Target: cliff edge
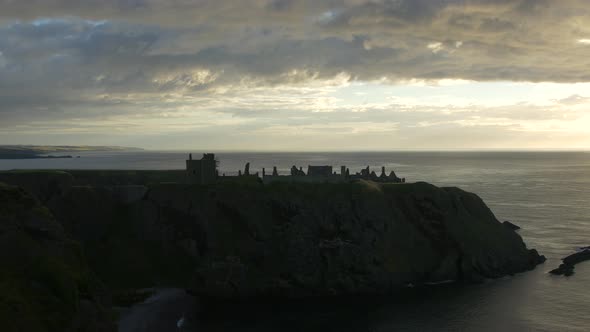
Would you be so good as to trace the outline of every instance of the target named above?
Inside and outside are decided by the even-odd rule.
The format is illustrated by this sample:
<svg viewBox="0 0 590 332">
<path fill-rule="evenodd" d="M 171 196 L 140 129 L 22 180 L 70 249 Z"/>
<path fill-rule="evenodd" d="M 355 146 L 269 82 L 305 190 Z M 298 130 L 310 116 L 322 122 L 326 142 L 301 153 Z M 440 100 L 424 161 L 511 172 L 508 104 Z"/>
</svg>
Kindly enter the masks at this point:
<svg viewBox="0 0 590 332">
<path fill-rule="evenodd" d="M 283 296 L 292 297 L 387 293 L 408 285 L 449 281 L 477 281 L 483 278 L 495 278 L 528 270 L 545 260 L 534 250 L 529 250 L 518 234 L 502 225 L 478 196 L 456 188 L 441 188 L 425 183 L 387 185 L 361 181 L 348 184 L 282 184 L 242 186 L 184 187 L 166 185 L 152 186 L 140 204 L 142 210 L 158 211 L 155 223 L 170 224 L 180 220 L 190 221 L 191 227 L 181 241 L 192 243 L 193 253 L 198 259 L 191 288 L 199 294 L 215 297 Z"/>
<path fill-rule="evenodd" d="M 196 294 L 213 298 L 284 297 L 305 297 L 343 295 L 386 294 L 406 286 L 451 281 L 470 282 L 509 275 L 532 269 L 545 259 L 534 250 L 529 250 L 517 233 L 501 224 L 479 196 L 456 188 L 440 188 L 426 183 L 384 184 L 362 181 L 347 183 L 275 183 L 271 184 L 226 182 L 210 185 L 136 183 L 122 186 L 79 185 L 74 178 L 74 185 L 51 191 L 41 191 L 46 205 L 68 234 L 82 244 L 90 266 L 109 287 L 117 289 L 163 286 L 187 288 Z"/>
</svg>

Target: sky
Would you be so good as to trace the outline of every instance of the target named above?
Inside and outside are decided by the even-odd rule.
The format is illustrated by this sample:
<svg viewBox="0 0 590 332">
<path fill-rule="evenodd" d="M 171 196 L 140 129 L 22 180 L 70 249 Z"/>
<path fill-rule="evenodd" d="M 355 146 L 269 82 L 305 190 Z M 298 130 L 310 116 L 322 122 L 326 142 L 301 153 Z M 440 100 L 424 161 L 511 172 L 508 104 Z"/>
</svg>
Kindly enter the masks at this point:
<svg viewBox="0 0 590 332">
<path fill-rule="evenodd" d="M 247 150 L 292 151 L 510 149 L 590 149 L 590 2 L 586 0 L 147 0 L 0 0 L 0 144 L 107 145 L 132 146 L 150 149 Z"/>
</svg>

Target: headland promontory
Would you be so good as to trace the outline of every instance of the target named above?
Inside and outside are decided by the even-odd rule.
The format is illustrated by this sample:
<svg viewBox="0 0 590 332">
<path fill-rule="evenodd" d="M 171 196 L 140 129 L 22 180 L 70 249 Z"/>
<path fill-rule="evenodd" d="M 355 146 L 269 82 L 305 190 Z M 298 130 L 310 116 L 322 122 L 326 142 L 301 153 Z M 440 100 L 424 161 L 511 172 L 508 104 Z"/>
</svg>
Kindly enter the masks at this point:
<svg viewBox="0 0 590 332">
<path fill-rule="evenodd" d="M 109 306 L 109 295 L 136 289 L 155 287 L 183 288 L 205 299 L 295 298 L 376 294 L 391 294 L 410 285 L 421 285 L 444 282 L 473 282 L 510 275 L 532 269 L 545 259 L 533 249 L 528 249 L 519 234 L 502 224 L 478 196 L 457 188 L 440 188 L 424 182 L 410 183 L 391 177 L 392 181 L 372 181 L 370 173 L 346 181 L 334 180 L 337 175 L 325 168 L 316 170 L 335 181 L 269 181 L 253 176 L 222 177 L 209 183 L 195 183 L 188 171 L 0 171 L 0 212 L 0 236 L 26 237 L 36 245 L 32 247 L 2 240 L 4 252 L 33 250 L 41 245 L 62 248 L 59 255 L 49 250 L 41 250 L 49 259 L 58 260 L 68 273 L 50 270 L 44 272 L 49 281 L 39 282 L 34 275 L 18 275 L 19 281 L 32 282 L 51 293 L 56 281 L 69 285 L 64 295 L 72 305 L 57 313 L 62 319 L 50 323 L 67 329 L 76 326 L 73 313 L 86 308 L 84 314 L 100 312 Z M 43 315 L 52 309 L 39 304 L 27 310 Z M 37 301 L 24 290 L 20 296 L 23 303 Z M 14 314 L 8 306 L 0 306 L 0 317 Z M 9 257 L 2 256 L 3 271 L 12 266 Z M 3 273 L 1 282 L 16 282 L 10 273 Z M 23 266 L 14 267 L 25 270 L 35 262 L 23 260 Z M 96 322 L 107 331 L 109 324 Z M 14 200 L 29 202 L 15 205 Z"/>
</svg>

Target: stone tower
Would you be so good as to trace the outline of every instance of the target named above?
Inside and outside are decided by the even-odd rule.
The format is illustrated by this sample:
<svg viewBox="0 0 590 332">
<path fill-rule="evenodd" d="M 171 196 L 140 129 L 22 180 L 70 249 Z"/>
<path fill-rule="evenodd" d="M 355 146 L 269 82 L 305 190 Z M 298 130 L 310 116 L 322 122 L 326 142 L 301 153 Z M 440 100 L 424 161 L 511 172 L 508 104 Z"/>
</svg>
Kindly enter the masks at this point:
<svg viewBox="0 0 590 332">
<path fill-rule="evenodd" d="M 190 183 L 203 184 L 210 184 L 215 182 L 217 177 L 217 162 L 215 159 L 215 154 L 208 153 L 203 155 L 202 159 L 198 160 L 192 160 L 192 154 L 189 154 L 189 158 L 186 162 L 186 169 L 188 177 Z"/>
</svg>

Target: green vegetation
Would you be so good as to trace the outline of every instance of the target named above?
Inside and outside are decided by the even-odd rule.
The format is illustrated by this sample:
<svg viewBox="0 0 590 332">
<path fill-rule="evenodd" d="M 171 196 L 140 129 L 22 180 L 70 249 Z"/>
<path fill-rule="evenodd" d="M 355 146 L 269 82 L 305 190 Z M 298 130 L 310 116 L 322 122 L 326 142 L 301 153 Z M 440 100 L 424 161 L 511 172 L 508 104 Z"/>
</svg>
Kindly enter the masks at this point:
<svg viewBox="0 0 590 332">
<path fill-rule="evenodd" d="M 0 331 L 63 331 L 71 326 L 72 320 L 78 313 L 81 299 L 86 298 L 91 300 L 102 285 L 86 265 L 79 243 L 65 238 L 60 231 L 60 227 L 46 208 L 38 204 L 36 200 L 19 188 L 0 184 L 0 267 L 0 318 Z"/>
<path fill-rule="evenodd" d="M 114 292 L 127 292 L 131 290 L 144 288 L 174 286 L 179 287 L 188 287 L 192 275 L 186 272 L 194 269 L 195 261 L 177 247 L 163 252 L 160 243 L 142 239 L 136 234 L 130 234 L 131 227 L 126 226 L 123 221 L 120 227 L 112 227 L 102 243 L 96 242 L 87 242 L 85 246 L 89 263 L 102 281 Z"/>
<path fill-rule="evenodd" d="M 71 174 L 74 177 L 76 185 L 145 185 L 153 183 L 179 183 L 186 182 L 185 170 L 164 170 L 160 171 L 156 170 L 68 170 L 67 172 Z"/>
<path fill-rule="evenodd" d="M 146 234 L 156 224 L 154 219 L 158 217 L 158 212 L 143 204 L 122 204 L 115 200 L 108 189 L 90 186 L 74 187 L 52 207 L 67 232 L 80 241 L 83 245 L 88 263 L 107 287 L 115 292 L 160 286 L 186 286 L 191 276 L 187 271 L 191 271 L 196 262 L 175 244 L 166 244 L 166 233 Z"/>
</svg>

